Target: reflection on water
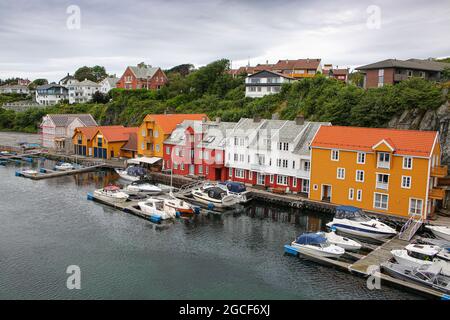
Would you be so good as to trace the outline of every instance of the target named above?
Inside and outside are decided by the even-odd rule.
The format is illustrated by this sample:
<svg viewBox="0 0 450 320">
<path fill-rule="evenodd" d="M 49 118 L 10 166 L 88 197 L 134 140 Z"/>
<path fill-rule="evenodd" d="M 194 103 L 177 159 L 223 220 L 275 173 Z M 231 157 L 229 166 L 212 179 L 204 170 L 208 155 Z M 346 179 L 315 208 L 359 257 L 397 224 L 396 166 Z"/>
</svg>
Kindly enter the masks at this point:
<svg viewBox="0 0 450 320">
<path fill-rule="evenodd" d="M 200 215 L 191 220 L 178 219 L 171 225 L 159 229 L 147 221 L 86 199 L 86 193 L 110 183 L 126 184 L 112 170 L 100 171 L 37 181 L 14 176 L 14 171 L 30 164 L 10 164 L 0 168 L 0 276 L 0 298 L 129 299 L 375 299 L 405 299 L 417 297 L 388 287 L 369 292 L 363 279 L 283 254 L 283 245 L 289 243 L 301 232 L 322 230 L 332 217 L 327 215 L 253 202 L 240 212 L 220 215 Z M 66 290 L 66 267 L 73 264 L 79 265 L 82 271 L 82 290 Z M 31 164 L 35 168 L 44 166 L 51 169 L 55 162 L 43 161 Z"/>
</svg>

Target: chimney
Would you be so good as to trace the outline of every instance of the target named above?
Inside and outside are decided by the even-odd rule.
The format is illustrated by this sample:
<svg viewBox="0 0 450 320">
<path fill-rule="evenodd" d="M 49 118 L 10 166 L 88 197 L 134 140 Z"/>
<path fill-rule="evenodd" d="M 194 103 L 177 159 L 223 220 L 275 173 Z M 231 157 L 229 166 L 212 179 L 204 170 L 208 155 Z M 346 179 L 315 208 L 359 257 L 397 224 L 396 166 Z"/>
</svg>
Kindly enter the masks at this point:
<svg viewBox="0 0 450 320">
<path fill-rule="evenodd" d="M 272 113 L 272 120 L 279 120 L 279 114 L 278 113 L 274 113 L 273 115 Z"/>
<path fill-rule="evenodd" d="M 295 119 L 296 125 L 303 125 L 304 123 L 305 118 L 304 117 L 302 114 L 299 114 Z"/>
<path fill-rule="evenodd" d="M 220 117 L 216 117 L 216 123 L 220 123 L 221 122 L 221 118 Z"/>
<path fill-rule="evenodd" d="M 258 115 L 254 115 L 253 120 L 254 123 L 257 123 L 261 121 L 261 117 Z"/>
<path fill-rule="evenodd" d="M 267 66 L 269 63 L 267 59 L 266 62 Z"/>
</svg>

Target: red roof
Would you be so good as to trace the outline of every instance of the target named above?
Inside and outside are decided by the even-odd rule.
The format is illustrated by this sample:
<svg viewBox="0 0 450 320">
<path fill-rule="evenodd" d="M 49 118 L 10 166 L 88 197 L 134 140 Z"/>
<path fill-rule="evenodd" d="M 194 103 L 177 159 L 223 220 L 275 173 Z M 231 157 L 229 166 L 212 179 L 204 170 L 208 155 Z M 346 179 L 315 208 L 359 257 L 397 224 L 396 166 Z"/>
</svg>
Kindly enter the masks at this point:
<svg viewBox="0 0 450 320">
<path fill-rule="evenodd" d="M 283 70 L 302 69 L 312 69 L 316 70 L 319 66 L 321 62 L 321 59 L 298 59 L 296 60 L 280 60 L 274 65 L 272 70 Z"/>
<path fill-rule="evenodd" d="M 336 149 L 343 149 L 368 152 L 373 151 L 373 147 L 383 140 L 387 142 L 390 146 L 394 148 L 394 154 L 426 157 L 430 156 L 438 133 L 435 131 L 429 131 L 407 130 L 375 128 L 352 127 L 338 126 L 321 126 L 311 144 L 312 147 Z"/>
<path fill-rule="evenodd" d="M 125 128 L 121 125 L 117 125 L 119 126 L 97 126 L 85 127 L 81 127 L 75 128 L 74 132 L 75 134 L 77 130 L 78 131 L 83 134 L 86 138 L 87 140 L 91 140 L 95 135 L 99 129 L 108 128 Z"/>
<path fill-rule="evenodd" d="M 203 118 L 207 118 L 207 114 L 150 114 L 145 117 L 144 121 L 155 121 L 159 126 L 163 130 L 164 134 L 170 134 L 176 128 L 177 124 L 181 123 L 185 120 L 202 120 Z"/>
<path fill-rule="evenodd" d="M 129 135 L 128 141 L 123 145 L 121 149 L 123 150 L 132 151 L 137 151 L 137 144 L 138 146 L 137 137 L 137 133 L 132 132 Z"/>
<path fill-rule="evenodd" d="M 101 127 L 99 131 L 104 137 L 108 142 L 127 141 L 129 140 L 129 136 L 133 133 L 137 134 L 139 129 L 138 127 Z"/>
</svg>

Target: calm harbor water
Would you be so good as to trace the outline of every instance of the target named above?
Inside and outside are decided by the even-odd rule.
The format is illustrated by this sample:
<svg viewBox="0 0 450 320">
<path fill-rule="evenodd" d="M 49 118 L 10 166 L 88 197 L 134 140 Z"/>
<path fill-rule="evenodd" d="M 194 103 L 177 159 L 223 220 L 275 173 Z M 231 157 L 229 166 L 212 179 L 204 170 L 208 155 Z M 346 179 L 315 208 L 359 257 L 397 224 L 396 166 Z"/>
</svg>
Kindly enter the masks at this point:
<svg viewBox="0 0 450 320">
<path fill-rule="evenodd" d="M 293 257 L 283 255 L 283 246 L 301 232 L 324 229 L 325 225 L 332 217 L 317 213 L 307 213 L 288 208 L 271 207 L 261 203 L 252 203 L 242 213 L 219 216 L 200 216 L 189 222 L 180 219 L 165 229 L 155 228 L 150 222 L 87 200 L 86 193 L 118 179 L 113 172 L 99 172 L 39 181 L 15 177 L 14 172 L 22 166 L 10 164 L 0 167 L 0 299 L 415 299 L 419 297 L 388 287 L 373 291 L 368 290 L 364 279 Z M 81 290 L 67 290 L 66 285 L 66 269 L 70 264 L 81 267 Z M 47 161 L 37 165 L 52 168 L 52 163 Z"/>
</svg>

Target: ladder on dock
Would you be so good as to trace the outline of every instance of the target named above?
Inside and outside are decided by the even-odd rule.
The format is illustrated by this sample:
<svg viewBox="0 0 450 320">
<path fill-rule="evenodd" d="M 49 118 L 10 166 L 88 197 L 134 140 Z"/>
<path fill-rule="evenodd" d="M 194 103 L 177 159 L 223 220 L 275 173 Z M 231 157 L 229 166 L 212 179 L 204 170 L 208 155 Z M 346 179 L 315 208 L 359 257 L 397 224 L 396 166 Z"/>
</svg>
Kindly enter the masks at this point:
<svg viewBox="0 0 450 320">
<path fill-rule="evenodd" d="M 400 233 L 399 234 L 399 239 L 407 241 L 410 241 L 417 231 L 422 225 L 423 224 L 423 220 L 422 216 L 419 217 L 415 216 L 411 216 L 410 218 L 401 229 Z"/>
</svg>

